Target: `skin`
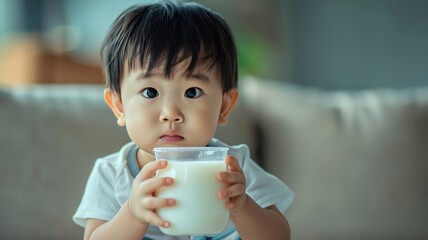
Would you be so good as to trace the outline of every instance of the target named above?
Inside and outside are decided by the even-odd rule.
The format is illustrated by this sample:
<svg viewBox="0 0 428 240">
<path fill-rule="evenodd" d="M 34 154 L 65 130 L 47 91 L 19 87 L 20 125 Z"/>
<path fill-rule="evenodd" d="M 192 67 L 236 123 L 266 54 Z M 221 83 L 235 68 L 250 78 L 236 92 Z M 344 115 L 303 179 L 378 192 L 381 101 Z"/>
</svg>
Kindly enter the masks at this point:
<svg viewBox="0 0 428 240">
<path fill-rule="evenodd" d="M 125 66 L 125 73 L 121 85 L 121 96 L 107 88 L 104 94 L 105 100 L 117 118 L 119 126 L 125 126 L 131 139 L 139 147 L 137 158 L 141 170 L 133 182 L 131 195 L 113 219 L 108 222 L 96 219 L 88 219 L 86 223 L 84 239 L 142 239 L 150 224 L 158 226 L 169 227 L 171 223 L 156 214 L 156 209 L 175 206 L 176 202 L 174 198 L 164 199 L 154 196 L 157 188 L 171 186 L 174 182 L 173 178 L 158 178 L 154 177 L 157 170 L 167 167 L 168 161 L 154 161 L 154 156 L 152 151 L 153 147 L 167 147 L 206 146 L 214 135 L 218 125 L 223 125 L 227 123 L 227 117 L 231 111 L 238 97 L 237 88 L 224 93 L 221 87 L 217 72 L 212 69 L 196 69 L 191 76 L 187 76 L 184 71 L 187 62 L 185 61 L 177 65 L 171 78 L 166 80 L 157 68 L 149 75 L 145 74 L 145 69 L 137 69 L 130 72 Z M 284 217 L 274 205 L 263 209 L 245 193 L 246 185 L 245 176 L 236 158 L 228 155 L 225 160 L 229 171 L 218 173 L 217 180 L 226 184 L 226 188 L 218 191 L 218 199 L 227 199 L 225 207 L 230 210 L 230 217 L 242 239 L 289 239 L 290 235 L 289 225 Z"/>
</svg>

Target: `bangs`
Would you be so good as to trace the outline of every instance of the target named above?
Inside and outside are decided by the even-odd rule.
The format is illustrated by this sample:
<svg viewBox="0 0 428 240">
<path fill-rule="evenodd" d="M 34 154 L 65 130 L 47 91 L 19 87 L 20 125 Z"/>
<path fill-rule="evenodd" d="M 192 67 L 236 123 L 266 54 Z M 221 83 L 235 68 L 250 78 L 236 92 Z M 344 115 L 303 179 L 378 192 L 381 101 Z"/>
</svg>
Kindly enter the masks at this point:
<svg viewBox="0 0 428 240">
<path fill-rule="evenodd" d="M 189 63 L 185 72 L 189 75 L 194 71 L 195 67 L 205 67 L 209 68 L 219 63 L 221 58 L 214 50 L 216 45 L 220 47 L 219 39 L 215 36 L 209 30 L 215 27 L 207 15 L 197 11 L 191 11 L 195 5 L 189 4 L 182 8 L 176 8 L 167 5 L 163 7 L 155 7 L 145 14 L 141 14 L 142 17 L 135 19 L 135 25 L 140 27 L 142 22 L 154 21 L 154 24 L 143 24 L 143 28 L 136 28 L 130 32 L 129 41 L 127 52 L 127 60 L 129 65 L 129 69 L 139 68 L 144 69 L 149 73 L 156 67 L 163 67 L 163 74 L 169 79 L 175 66 L 184 60 L 189 59 Z"/>
</svg>

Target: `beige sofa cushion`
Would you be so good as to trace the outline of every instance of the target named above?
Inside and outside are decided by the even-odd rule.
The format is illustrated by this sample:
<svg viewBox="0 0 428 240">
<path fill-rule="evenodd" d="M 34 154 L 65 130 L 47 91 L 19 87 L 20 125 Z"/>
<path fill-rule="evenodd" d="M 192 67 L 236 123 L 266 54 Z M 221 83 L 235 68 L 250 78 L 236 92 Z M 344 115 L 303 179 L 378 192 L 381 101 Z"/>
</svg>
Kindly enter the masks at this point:
<svg viewBox="0 0 428 240">
<path fill-rule="evenodd" d="M 293 230 L 294 239 L 427 239 L 428 232 L 428 88 L 395 90 L 372 90 L 352 92 L 341 91 L 331 92 L 310 88 L 299 87 L 289 84 L 250 78 L 245 79 L 246 86 L 242 95 L 253 108 L 255 118 L 264 133 L 264 148 L 266 168 L 285 181 L 296 194 L 295 201 L 287 214 Z"/>
<path fill-rule="evenodd" d="M 2 153 L 2 166 L 0 170 L 1 181 L 0 208 L 0 230 L 2 239 L 81 239 L 83 231 L 72 223 L 71 217 L 77 207 L 90 171 L 96 158 L 110 153 L 119 149 L 128 139 L 124 129 L 116 127 L 116 122 L 112 113 L 104 103 L 102 97 L 103 91 L 102 87 L 85 85 L 64 87 L 52 85 L 53 86 L 37 86 L 14 89 L 10 91 L 0 91 L 0 123 L 2 127 L 0 138 Z"/>
</svg>

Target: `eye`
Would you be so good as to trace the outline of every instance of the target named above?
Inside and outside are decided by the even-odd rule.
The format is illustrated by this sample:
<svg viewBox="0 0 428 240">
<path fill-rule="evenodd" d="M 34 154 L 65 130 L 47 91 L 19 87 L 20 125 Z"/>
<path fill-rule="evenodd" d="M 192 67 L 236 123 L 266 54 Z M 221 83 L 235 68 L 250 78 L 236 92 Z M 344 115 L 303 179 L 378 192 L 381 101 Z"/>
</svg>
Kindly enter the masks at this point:
<svg viewBox="0 0 428 240">
<path fill-rule="evenodd" d="M 157 97 L 159 94 L 157 90 L 153 88 L 150 87 L 148 88 L 143 89 L 142 93 L 141 91 L 142 96 L 149 99 Z"/>
<path fill-rule="evenodd" d="M 195 87 L 194 87 L 187 89 L 185 92 L 185 96 L 189 98 L 194 99 L 199 97 L 203 95 L 203 91 L 199 88 Z"/>
</svg>

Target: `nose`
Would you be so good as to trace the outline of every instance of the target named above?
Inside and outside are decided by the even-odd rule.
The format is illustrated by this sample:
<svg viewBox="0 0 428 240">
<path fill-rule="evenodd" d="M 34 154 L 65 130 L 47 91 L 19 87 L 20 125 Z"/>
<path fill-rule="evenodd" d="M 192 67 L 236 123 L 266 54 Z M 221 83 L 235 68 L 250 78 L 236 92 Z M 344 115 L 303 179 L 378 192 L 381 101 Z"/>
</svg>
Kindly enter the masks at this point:
<svg viewBox="0 0 428 240">
<path fill-rule="evenodd" d="M 184 121 L 184 117 L 182 113 L 176 105 L 175 103 L 167 103 L 169 104 L 165 104 L 160 115 L 160 119 L 159 117 L 160 122 L 168 122 L 181 123 Z"/>
</svg>

